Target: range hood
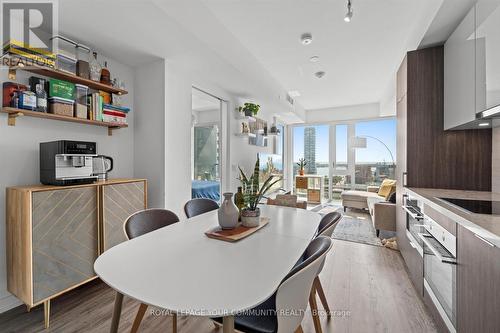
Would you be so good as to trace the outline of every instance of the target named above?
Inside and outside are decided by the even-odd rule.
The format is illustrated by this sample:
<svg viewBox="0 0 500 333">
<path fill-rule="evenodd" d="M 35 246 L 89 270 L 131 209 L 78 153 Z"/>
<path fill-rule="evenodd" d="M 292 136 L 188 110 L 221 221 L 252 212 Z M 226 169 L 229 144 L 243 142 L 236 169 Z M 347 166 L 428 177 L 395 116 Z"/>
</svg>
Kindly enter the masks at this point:
<svg viewBox="0 0 500 333">
<path fill-rule="evenodd" d="M 496 106 L 480 112 L 476 113 L 476 119 L 459 126 L 452 129 L 454 130 L 480 129 L 487 129 L 496 127 L 500 127 L 500 105 Z"/>
</svg>

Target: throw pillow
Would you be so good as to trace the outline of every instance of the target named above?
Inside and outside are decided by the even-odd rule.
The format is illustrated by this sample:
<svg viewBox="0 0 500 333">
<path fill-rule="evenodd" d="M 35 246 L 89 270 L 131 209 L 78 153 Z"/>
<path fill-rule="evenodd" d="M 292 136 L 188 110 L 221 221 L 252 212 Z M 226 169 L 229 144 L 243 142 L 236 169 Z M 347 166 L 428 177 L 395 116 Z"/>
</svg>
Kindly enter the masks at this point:
<svg viewBox="0 0 500 333">
<path fill-rule="evenodd" d="M 379 190 L 378 195 L 383 197 L 387 200 L 392 192 L 394 192 L 396 188 L 396 180 L 386 179 L 382 182 L 382 183 Z"/>
</svg>

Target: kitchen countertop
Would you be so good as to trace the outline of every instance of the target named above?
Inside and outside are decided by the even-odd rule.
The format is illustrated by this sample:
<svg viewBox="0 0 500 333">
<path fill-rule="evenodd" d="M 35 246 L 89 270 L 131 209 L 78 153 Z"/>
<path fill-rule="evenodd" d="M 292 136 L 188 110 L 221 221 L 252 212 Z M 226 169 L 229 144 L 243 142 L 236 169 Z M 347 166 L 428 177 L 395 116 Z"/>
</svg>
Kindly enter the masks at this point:
<svg viewBox="0 0 500 333">
<path fill-rule="evenodd" d="M 433 189 L 423 188 L 406 188 L 405 190 L 410 192 L 409 194 L 420 198 L 423 202 L 439 212 L 453 219 L 459 224 L 474 233 L 500 248 L 500 215 L 493 215 L 477 214 L 466 211 L 448 203 L 437 198 L 450 198 L 480 200 L 489 200 L 500 201 L 500 193 L 476 191 L 452 190 Z"/>
</svg>

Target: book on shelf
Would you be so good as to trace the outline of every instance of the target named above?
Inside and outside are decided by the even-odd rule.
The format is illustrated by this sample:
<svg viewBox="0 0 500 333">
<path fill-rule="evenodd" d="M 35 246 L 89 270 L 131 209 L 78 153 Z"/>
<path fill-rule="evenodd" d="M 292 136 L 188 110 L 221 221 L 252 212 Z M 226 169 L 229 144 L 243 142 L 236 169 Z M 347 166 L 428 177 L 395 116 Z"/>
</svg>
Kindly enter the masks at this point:
<svg viewBox="0 0 500 333">
<path fill-rule="evenodd" d="M 92 120 L 108 122 L 126 124 L 127 112 L 129 112 L 130 108 L 108 104 L 104 102 L 103 96 L 98 92 L 89 95 L 89 104 L 90 106 L 89 119 Z"/>
</svg>

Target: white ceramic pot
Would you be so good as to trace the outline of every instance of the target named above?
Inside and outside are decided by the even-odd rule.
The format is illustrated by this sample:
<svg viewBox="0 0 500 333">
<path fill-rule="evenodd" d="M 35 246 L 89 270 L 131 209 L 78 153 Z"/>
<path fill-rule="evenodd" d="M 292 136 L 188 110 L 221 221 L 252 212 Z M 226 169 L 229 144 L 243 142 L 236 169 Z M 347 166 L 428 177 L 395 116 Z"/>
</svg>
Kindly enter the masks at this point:
<svg viewBox="0 0 500 333">
<path fill-rule="evenodd" d="M 241 217 L 242 225 L 246 227 L 256 227 L 259 225 L 260 221 L 260 209 L 258 208 L 255 210 L 251 210 L 244 208 L 241 212 Z"/>
</svg>

